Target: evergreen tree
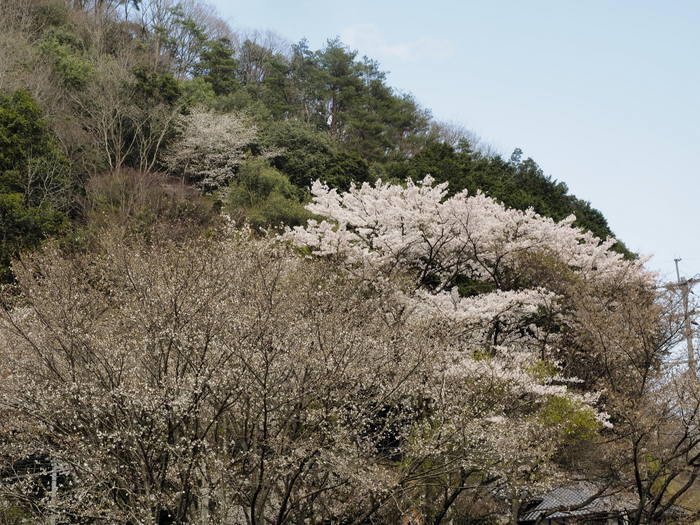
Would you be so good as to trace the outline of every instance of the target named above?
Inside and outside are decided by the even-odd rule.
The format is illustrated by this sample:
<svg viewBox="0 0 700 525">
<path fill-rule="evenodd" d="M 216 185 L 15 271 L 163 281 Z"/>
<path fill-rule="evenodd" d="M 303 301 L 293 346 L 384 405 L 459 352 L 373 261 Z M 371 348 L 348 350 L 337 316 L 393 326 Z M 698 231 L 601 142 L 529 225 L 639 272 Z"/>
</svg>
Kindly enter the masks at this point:
<svg viewBox="0 0 700 525">
<path fill-rule="evenodd" d="M 66 160 L 58 149 L 38 105 L 24 90 L 7 95 L 0 94 L 0 282 L 11 280 L 9 263 L 21 250 L 34 247 L 47 236 L 59 233 L 66 227 L 67 221 L 65 215 L 55 208 L 56 204 L 65 199 L 66 180 Z"/>
<path fill-rule="evenodd" d="M 211 85 L 213 90 L 216 95 L 227 95 L 232 93 L 240 87 L 240 83 L 236 77 L 238 68 L 238 63 L 234 56 L 234 52 L 230 40 L 226 38 L 220 38 L 206 41 L 199 57 L 199 61 L 194 69 L 195 76 L 202 77 L 205 81 Z"/>
</svg>

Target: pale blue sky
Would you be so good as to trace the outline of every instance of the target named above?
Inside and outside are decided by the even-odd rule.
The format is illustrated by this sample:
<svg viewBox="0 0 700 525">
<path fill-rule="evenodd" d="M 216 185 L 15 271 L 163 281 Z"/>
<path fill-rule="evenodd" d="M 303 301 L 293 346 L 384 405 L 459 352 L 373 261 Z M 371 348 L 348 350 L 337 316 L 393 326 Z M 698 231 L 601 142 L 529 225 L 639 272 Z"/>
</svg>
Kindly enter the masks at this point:
<svg viewBox="0 0 700 525">
<path fill-rule="evenodd" d="M 221 15 L 237 30 L 253 29 L 272 30 L 292 42 L 306 37 L 314 49 L 336 35 L 353 48 L 380 62 L 392 86 L 411 93 L 439 119 L 464 124 L 508 157 L 516 146 L 535 159 L 549 175 L 564 181 L 575 195 L 588 200 L 605 214 L 613 230 L 633 251 L 656 255 L 649 265 L 669 278 L 674 277 L 673 258 L 680 255 L 682 273 L 689 276 L 700 272 L 700 249 L 695 232 L 700 218 L 697 204 L 700 157 L 700 1 L 492 0 L 473 1 L 359 0 L 212 0 Z"/>
</svg>

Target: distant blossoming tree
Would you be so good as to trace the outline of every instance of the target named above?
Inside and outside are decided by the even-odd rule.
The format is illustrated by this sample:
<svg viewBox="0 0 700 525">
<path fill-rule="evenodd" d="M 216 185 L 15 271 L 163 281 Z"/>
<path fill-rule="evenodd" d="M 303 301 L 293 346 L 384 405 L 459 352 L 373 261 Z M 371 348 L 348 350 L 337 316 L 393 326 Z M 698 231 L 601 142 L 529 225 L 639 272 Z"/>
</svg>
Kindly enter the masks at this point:
<svg viewBox="0 0 700 525">
<path fill-rule="evenodd" d="M 207 190 L 214 190 L 224 186 L 233 178 L 235 171 L 242 161 L 250 156 L 250 148 L 257 138 L 257 128 L 243 116 L 233 113 L 221 114 L 200 109 L 196 109 L 179 120 L 179 138 L 174 141 L 163 155 L 163 159 L 170 173 L 181 176 Z"/>
</svg>

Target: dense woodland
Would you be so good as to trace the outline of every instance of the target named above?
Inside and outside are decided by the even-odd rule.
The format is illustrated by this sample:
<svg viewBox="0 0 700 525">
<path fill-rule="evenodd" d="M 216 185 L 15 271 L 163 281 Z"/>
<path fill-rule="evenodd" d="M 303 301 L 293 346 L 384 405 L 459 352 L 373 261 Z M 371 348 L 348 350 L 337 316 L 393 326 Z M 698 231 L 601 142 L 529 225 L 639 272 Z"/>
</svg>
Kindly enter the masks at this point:
<svg viewBox="0 0 700 525">
<path fill-rule="evenodd" d="M 332 38 L 318 51 L 267 32 L 236 33 L 200 0 L 3 0 L 0 4 L 0 390 L 0 523 L 151 524 L 513 524 L 548 489 L 575 481 L 593 484 L 597 497 L 617 498 L 632 524 L 693 522 L 694 509 L 686 503 L 700 471 L 700 387 L 694 373 L 666 365 L 685 328 L 677 294 L 664 287 L 613 235 L 603 215 L 517 150 L 505 159 L 460 126 L 438 122 L 412 96 L 389 85 L 380 65 Z"/>
</svg>

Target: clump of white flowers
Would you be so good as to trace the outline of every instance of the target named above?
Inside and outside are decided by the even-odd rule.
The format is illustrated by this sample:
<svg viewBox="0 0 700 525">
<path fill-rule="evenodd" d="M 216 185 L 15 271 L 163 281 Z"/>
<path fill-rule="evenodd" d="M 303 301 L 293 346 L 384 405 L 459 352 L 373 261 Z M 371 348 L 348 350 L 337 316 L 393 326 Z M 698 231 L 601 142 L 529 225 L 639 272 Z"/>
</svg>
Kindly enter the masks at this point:
<svg viewBox="0 0 700 525">
<path fill-rule="evenodd" d="M 378 273 L 388 273 L 399 270 L 416 269 L 423 283 L 436 278 L 439 290 L 449 286 L 454 276 L 464 274 L 501 284 L 505 271 L 521 265 L 520 255 L 536 252 L 554 257 L 581 275 L 602 278 L 619 274 L 622 268 L 637 273 L 642 272 L 643 261 L 625 261 L 621 255 L 609 249 L 617 242 L 612 238 L 602 241 L 589 232 L 572 226 L 575 219 L 573 215 L 559 222 L 539 215 L 530 209 L 525 211 L 511 209 L 480 193 L 469 195 L 465 190 L 447 199 L 447 183 L 437 184 L 428 176 L 417 185 L 408 179 L 405 186 L 378 181 L 375 185 L 364 183 L 358 187 L 353 185 L 348 192 L 340 193 L 316 180 L 312 187 L 313 202 L 306 207 L 310 212 L 329 218 L 321 221 L 309 221 L 308 225 L 294 228 L 288 235 L 296 244 L 310 247 L 315 255 L 341 255 L 350 264 L 373 268 Z"/>
<path fill-rule="evenodd" d="M 178 136 L 163 154 L 163 159 L 170 173 L 182 176 L 208 191 L 223 187 L 230 182 L 241 163 L 250 156 L 250 148 L 258 139 L 258 129 L 246 116 L 234 113 L 223 114 L 195 108 L 190 114 L 181 117 L 178 123 Z"/>
</svg>

